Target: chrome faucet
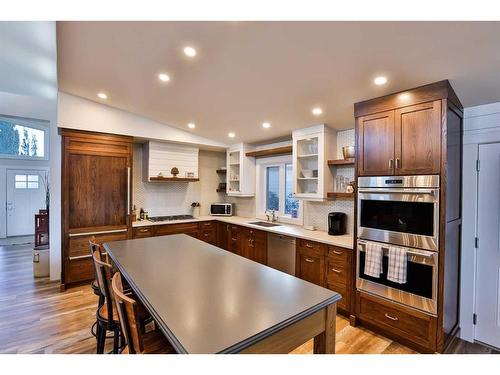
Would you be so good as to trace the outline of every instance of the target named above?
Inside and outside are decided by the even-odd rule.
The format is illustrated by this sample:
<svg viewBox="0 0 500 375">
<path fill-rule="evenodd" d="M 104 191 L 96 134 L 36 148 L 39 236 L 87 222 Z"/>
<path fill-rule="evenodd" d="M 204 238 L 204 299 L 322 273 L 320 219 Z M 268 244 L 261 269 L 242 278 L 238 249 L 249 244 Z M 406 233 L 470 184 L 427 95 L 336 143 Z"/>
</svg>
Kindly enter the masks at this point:
<svg viewBox="0 0 500 375">
<path fill-rule="evenodd" d="M 278 217 L 275 210 L 266 210 L 265 214 L 268 222 L 271 221 L 272 223 L 276 223 L 278 221 Z M 270 212 L 271 214 L 268 213 Z"/>
</svg>

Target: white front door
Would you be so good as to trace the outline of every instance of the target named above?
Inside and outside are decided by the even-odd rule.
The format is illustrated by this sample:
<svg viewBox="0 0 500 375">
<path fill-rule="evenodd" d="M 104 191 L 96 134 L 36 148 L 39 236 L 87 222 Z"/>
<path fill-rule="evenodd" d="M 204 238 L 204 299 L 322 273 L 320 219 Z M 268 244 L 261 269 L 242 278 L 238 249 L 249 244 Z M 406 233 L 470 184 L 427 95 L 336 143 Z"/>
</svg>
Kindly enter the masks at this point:
<svg viewBox="0 0 500 375">
<path fill-rule="evenodd" d="M 479 145 L 480 168 L 478 190 L 478 229 L 479 247 L 477 253 L 476 288 L 476 307 L 477 321 L 475 329 L 475 339 L 489 345 L 500 348 L 500 243 L 499 239 L 500 231 L 500 143 Z"/>
<path fill-rule="evenodd" d="M 6 207 L 7 213 L 7 237 L 11 236 L 30 235 L 34 234 L 34 215 L 41 209 L 46 209 L 45 196 L 45 190 L 44 181 L 47 171 L 43 170 L 17 170 L 7 169 L 7 203 Z"/>
</svg>

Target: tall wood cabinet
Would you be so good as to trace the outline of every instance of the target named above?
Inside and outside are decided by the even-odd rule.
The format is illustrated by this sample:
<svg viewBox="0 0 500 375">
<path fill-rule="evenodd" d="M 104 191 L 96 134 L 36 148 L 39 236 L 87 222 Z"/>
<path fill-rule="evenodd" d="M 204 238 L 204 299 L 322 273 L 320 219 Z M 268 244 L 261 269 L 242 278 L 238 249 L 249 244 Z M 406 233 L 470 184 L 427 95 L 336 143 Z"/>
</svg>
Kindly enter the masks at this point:
<svg viewBox="0 0 500 375">
<path fill-rule="evenodd" d="M 397 339 L 422 351 L 445 351 L 459 330 L 459 287 L 460 261 L 462 150 L 462 129 L 463 107 L 448 81 L 442 81 L 355 104 L 357 156 L 356 176 L 421 175 L 440 175 L 438 273 L 437 316 L 428 315 L 397 303 L 357 291 L 355 301 L 355 320 Z M 351 272 L 355 275 L 357 265 L 353 261 Z M 397 320 L 384 319 L 386 313 Z"/>
<path fill-rule="evenodd" d="M 72 284 L 94 279 L 94 272 L 88 242 L 93 235 L 99 243 L 129 238 L 129 220 L 131 196 L 132 138 L 128 137 L 61 129 L 62 141 L 62 282 L 63 289 Z"/>
</svg>

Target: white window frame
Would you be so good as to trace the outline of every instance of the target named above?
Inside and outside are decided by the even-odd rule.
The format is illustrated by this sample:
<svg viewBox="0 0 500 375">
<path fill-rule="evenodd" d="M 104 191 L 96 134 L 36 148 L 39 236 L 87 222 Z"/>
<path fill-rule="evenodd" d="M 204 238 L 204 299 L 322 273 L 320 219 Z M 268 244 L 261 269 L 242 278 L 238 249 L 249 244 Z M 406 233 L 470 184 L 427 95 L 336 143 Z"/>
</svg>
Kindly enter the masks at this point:
<svg viewBox="0 0 500 375">
<path fill-rule="evenodd" d="M 303 225 L 303 204 L 302 200 L 299 200 L 298 218 L 292 218 L 291 215 L 285 215 L 284 211 L 285 203 L 285 164 L 292 164 L 292 155 L 281 156 L 257 159 L 256 164 L 256 218 L 264 220 L 268 220 L 265 214 L 266 209 L 267 189 L 267 178 L 266 173 L 268 167 L 280 167 L 279 176 L 280 176 L 279 187 L 279 210 L 277 213 L 279 222 L 298 225 Z"/>
<path fill-rule="evenodd" d="M 6 159 L 29 160 L 49 160 L 49 141 L 50 133 L 49 135 L 50 124 L 48 121 L 33 119 L 8 116 L 4 115 L 0 115 L 0 120 L 8 121 L 13 122 L 17 125 L 28 127 L 35 129 L 42 130 L 44 133 L 44 156 L 40 157 L 24 155 L 16 155 L 4 154 L 0 153 L 0 159 Z"/>
</svg>

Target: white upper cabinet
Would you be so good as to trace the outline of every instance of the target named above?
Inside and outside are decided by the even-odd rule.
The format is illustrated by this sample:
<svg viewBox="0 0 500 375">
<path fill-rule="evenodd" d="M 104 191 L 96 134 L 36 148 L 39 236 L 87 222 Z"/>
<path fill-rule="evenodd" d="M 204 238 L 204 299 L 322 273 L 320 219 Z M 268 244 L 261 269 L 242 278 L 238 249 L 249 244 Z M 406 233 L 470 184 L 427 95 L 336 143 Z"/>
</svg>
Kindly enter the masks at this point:
<svg viewBox="0 0 500 375">
<path fill-rule="evenodd" d="M 147 182 L 157 181 L 161 182 L 180 181 L 197 181 L 198 177 L 198 163 L 199 149 L 195 147 L 191 147 L 177 144 L 150 141 L 143 145 L 143 180 Z M 179 172 L 174 180 L 171 171 L 175 166 Z"/>
<path fill-rule="evenodd" d="M 328 190 L 333 184 L 333 178 L 328 166 L 327 161 L 334 158 L 336 154 L 336 132 L 323 124 L 294 131 L 292 134 L 293 142 L 293 165 L 294 187 L 294 197 L 306 200 L 322 200 L 326 199 Z"/>
<path fill-rule="evenodd" d="M 247 197 L 255 195 L 255 157 L 246 156 L 246 153 L 255 150 L 250 146 L 242 143 L 231 146 L 227 151 L 227 184 L 226 191 L 229 196 L 234 196 Z"/>
</svg>

